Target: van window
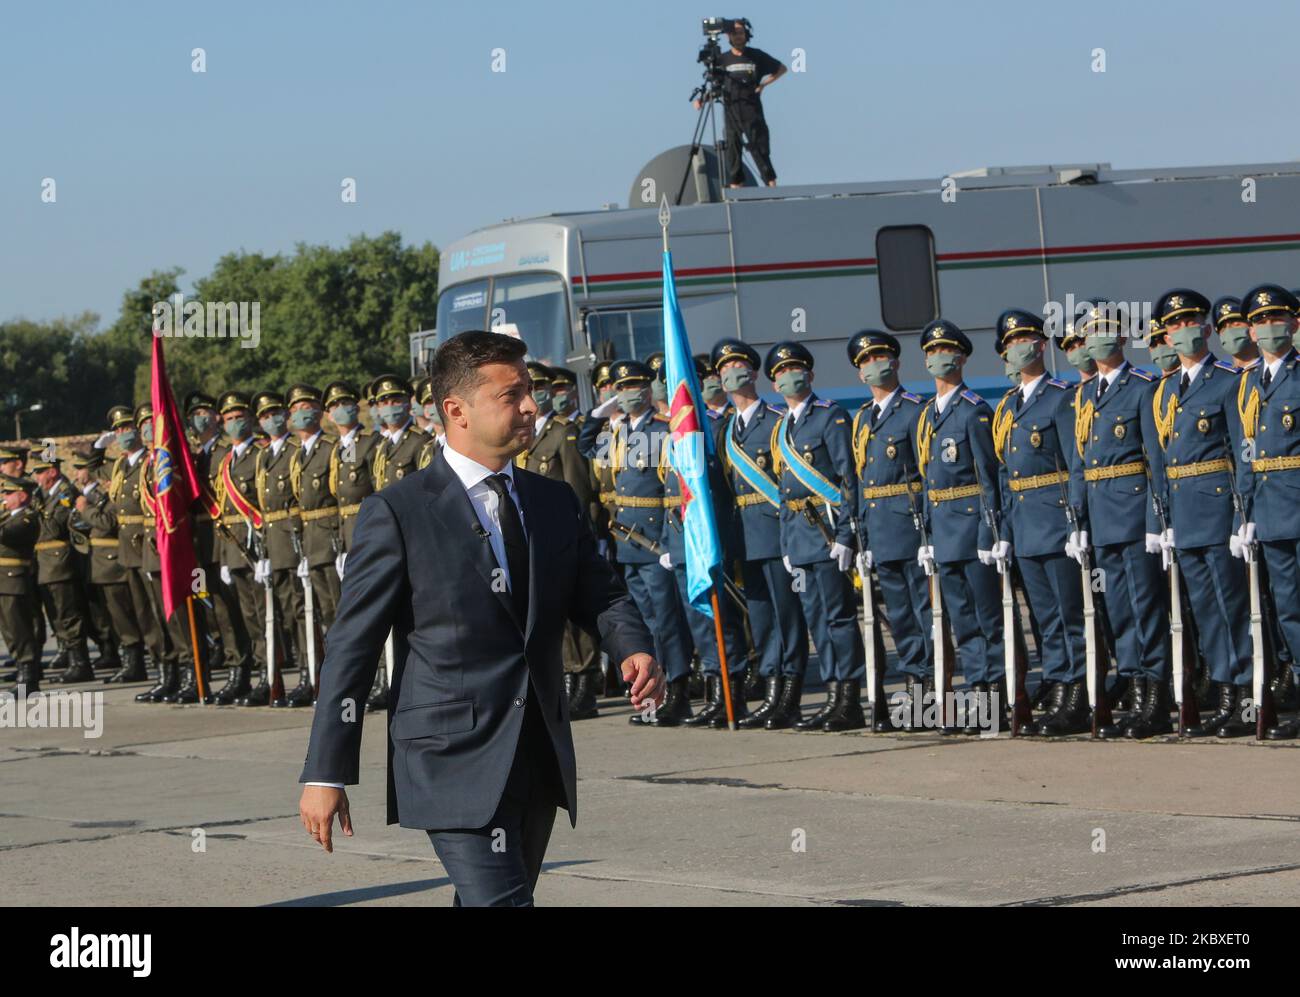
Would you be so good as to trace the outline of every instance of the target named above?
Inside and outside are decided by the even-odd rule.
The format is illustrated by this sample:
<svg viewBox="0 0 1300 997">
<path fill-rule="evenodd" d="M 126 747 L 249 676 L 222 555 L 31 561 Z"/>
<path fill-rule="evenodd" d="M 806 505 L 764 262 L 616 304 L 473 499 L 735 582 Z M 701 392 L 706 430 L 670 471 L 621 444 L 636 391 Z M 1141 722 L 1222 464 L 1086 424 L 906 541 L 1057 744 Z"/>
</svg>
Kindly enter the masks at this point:
<svg viewBox="0 0 1300 997">
<path fill-rule="evenodd" d="M 587 328 L 592 349 L 598 360 L 631 359 L 643 359 L 652 352 L 663 349 L 663 315 L 661 306 L 648 308 L 593 311 L 587 315 Z"/>
<path fill-rule="evenodd" d="M 938 317 L 938 302 L 933 237 L 931 230 L 925 226 L 899 226 L 879 229 L 876 239 L 877 269 L 882 318 L 890 330 L 919 330 Z"/>
</svg>

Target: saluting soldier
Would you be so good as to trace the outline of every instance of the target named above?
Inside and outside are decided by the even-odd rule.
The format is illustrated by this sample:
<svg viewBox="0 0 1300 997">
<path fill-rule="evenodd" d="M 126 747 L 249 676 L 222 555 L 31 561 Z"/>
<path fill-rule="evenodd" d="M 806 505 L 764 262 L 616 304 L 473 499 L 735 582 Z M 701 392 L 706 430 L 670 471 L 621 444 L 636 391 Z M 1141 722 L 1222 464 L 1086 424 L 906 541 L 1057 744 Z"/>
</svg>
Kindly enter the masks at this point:
<svg viewBox="0 0 1300 997">
<path fill-rule="evenodd" d="M 1079 566 L 1063 551 L 1070 532 L 1066 508 L 1074 424 L 1074 391 L 1070 385 L 1047 374 L 1044 357 L 1047 340 L 1041 315 L 1013 308 L 998 317 L 998 337 L 1003 350 L 1022 378 L 999 402 L 992 422 L 995 451 L 1002 468 L 1000 481 L 1003 513 L 1030 610 L 1038 624 L 1040 654 L 1044 681 L 1053 683 L 1048 709 L 1027 731 L 1049 736 L 1062 736 L 1091 730 L 1091 714 L 1087 697 L 1083 594 Z"/>
<path fill-rule="evenodd" d="M 1207 343 L 1211 304 L 1202 294 L 1182 287 L 1164 293 L 1155 309 L 1172 345 L 1179 353 L 1181 368 L 1157 386 L 1153 409 L 1162 455 L 1151 465 L 1156 484 L 1168 503 L 1169 521 L 1160 546 L 1175 551 L 1196 623 L 1197 641 L 1219 691 L 1219 711 L 1199 728 L 1186 732 L 1193 736 L 1214 733 L 1221 737 L 1244 736 L 1255 727 L 1249 719 L 1252 658 L 1245 565 L 1231 554 L 1230 539 L 1241 524 L 1234 506 L 1234 465 L 1240 454 L 1235 437 L 1241 430 L 1235 415 L 1239 371 L 1211 355 Z"/>
<path fill-rule="evenodd" d="M 253 409 L 261 427 L 268 437 L 267 445 L 258 451 L 256 459 L 256 477 L 258 504 L 262 514 L 263 584 L 268 577 L 273 591 L 279 634 L 291 633 L 300 661 L 301 670 L 305 671 L 305 623 L 301 582 L 299 573 L 302 525 L 294 495 L 292 472 L 293 458 L 299 447 L 298 441 L 289 433 L 288 413 L 283 394 L 263 390 L 253 396 Z M 270 706 L 285 705 L 273 698 L 267 698 Z M 284 660 L 287 668 L 292 660 L 286 649 Z M 248 705 L 265 705 L 251 698 Z M 254 697 L 260 699 L 260 693 L 254 689 Z"/>
<path fill-rule="evenodd" d="M 86 608 L 76 556 L 71 544 L 70 524 L 76 490 L 61 471 L 61 461 L 56 457 L 39 454 L 31 463 L 30 473 L 39 488 L 35 504 L 39 516 L 40 530 L 35 547 L 37 584 L 39 593 L 54 632 L 67 653 L 68 665 L 59 681 L 68 683 L 90 681 L 94 678 L 87 651 Z"/>
<path fill-rule="evenodd" d="M 611 521 L 636 532 L 645 541 L 653 543 L 663 535 L 664 487 L 659 464 L 667 460 L 666 447 L 670 432 L 667 418 L 652 407 L 652 373 L 647 365 L 637 360 L 619 360 L 612 366 L 611 379 L 617 394 L 595 409 L 578 436 L 581 453 L 609 463 L 614 482 Z M 689 634 L 673 575 L 659 564 L 659 555 L 628 539 L 626 534 L 615 529 L 615 556 L 629 590 L 655 638 L 656 656 L 668 677 L 668 689 L 662 704 L 648 715 L 634 714 L 628 721 L 633 724 L 672 728 L 691 716 L 687 685 L 690 671 Z M 615 405 L 622 411 L 622 418 L 605 423 Z"/>
<path fill-rule="evenodd" d="M 321 429 L 322 395 L 313 385 L 297 384 L 290 387 L 287 396 L 291 429 L 297 434 L 298 442 L 290 457 L 291 485 L 302 525 L 301 544 L 302 557 L 297 570 L 300 584 L 311 586 L 315 622 L 323 634 L 333 622 L 340 596 L 340 580 L 335 563 L 343 547 L 339 535 L 338 502 L 330 490 L 329 475 L 336 438 Z M 306 643 L 300 654 L 299 685 L 287 695 L 289 706 L 310 705 L 314 698 L 314 690 L 306 663 Z M 315 633 L 306 633 L 304 609 L 303 641 L 315 641 Z"/>
<path fill-rule="evenodd" d="M 91 662 L 92 672 L 108 667 L 120 672 L 122 664 L 119 651 L 119 642 L 112 625 L 112 619 L 102 587 L 94 582 L 94 547 L 91 536 L 93 529 L 78 510 L 78 501 L 87 487 L 100 487 L 105 484 L 102 450 L 93 449 L 88 453 L 75 450 L 71 462 L 71 480 L 73 487 L 73 511 L 69 521 L 69 535 L 76 557 L 80 587 L 85 599 L 87 636 L 95 641 L 100 651 L 99 657 Z M 113 566 L 117 569 L 116 552 L 116 537 L 100 539 L 100 543 L 113 548 Z"/>
<path fill-rule="evenodd" d="M 418 469 L 418 462 L 422 449 L 429 440 L 429 435 L 419 428 L 411 418 L 412 388 L 408 382 L 395 374 L 386 374 L 377 379 L 372 386 L 376 399 L 378 412 L 386 431 L 386 438 L 381 444 L 374 460 L 373 470 L 375 489 L 380 490 Z"/>
<path fill-rule="evenodd" d="M 1261 362 L 1244 376 L 1239 393 L 1238 411 L 1243 442 L 1238 459 L 1238 473 L 1245 510 L 1235 550 L 1240 551 L 1243 544 L 1262 549 L 1282 638 L 1293 653 L 1300 649 L 1300 518 L 1296 503 L 1300 479 L 1300 357 L 1293 346 L 1300 303 L 1294 294 L 1276 285 L 1264 284 L 1250 290 L 1242 300 L 1252 339 L 1261 351 Z M 1300 736 L 1300 717 L 1271 726 L 1264 734 L 1270 740 L 1287 740 Z M 1275 697 L 1285 694 L 1286 677 L 1276 676 L 1273 687 Z"/>
<path fill-rule="evenodd" d="M 876 571 L 909 702 L 919 701 L 931 668 L 932 651 L 929 582 L 916 556 L 922 543 L 916 522 L 923 488 L 917 462 L 913 435 L 924 399 L 900 386 L 899 375 L 901 347 L 896 337 L 878 330 L 864 330 L 849 338 L 848 357 L 873 396 L 854 416 L 852 431 L 854 460 L 860 487 L 858 514 L 864 549 L 860 552 L 858 566 L 864 585 L 871 584 L 870 570 Z M 882 732 L 893 728 L 882 709 L 873 728 Z"/>
<path fill-rule="evenodd" d="M 0 448 L 0 472 L 16 477 L 25 477 L 29 453 L 27 448 L 15 445 Z M 32 624 L 38 647 L 44 648 L 46 633 L 46 626 L 44 613 L 39 597 L 34 601 L 35 615 Z"/>
<path fill-rule="evenodd" d="M 205 632 L 220 636 L 220 661 L 231 676 L 250 671 L 252 648 L 237 593 L 222 571 L 220 534 L 227 528 L 220 524 L 221 514 L 216 497 L 218 489 L 217 476 L 227 448 L 222 442 L 217 400 L 202 392 L 191 392 L 184 401 L 184 412 L 192 434 L 192 450 L 200 498 L 193 511 L 193 533 L 197 563 L 203 572 L 206 594 L 195 600 L 195 610 L 201 619 Z M 177 702 L 194 704 L 199 699 L 192 669 L 177 695 Z M 218 659 L 214 655 L 209 672 Z M 211 693 L 210 681 L 204 687 Z"/>
<path fill-rule="evenodd" d="M 736 723 L 744 729 L 782 729 L 800 718 L 799 708 L 805 671 L 808 664 L 808 634 L 800 603 L 781 558 L 781 494 L 775 471 L 776 433 L 783 411 L 760 400 L 756 382 L 761 361 L 756 349 L 738 339 L 724 338 L 714 345 L 710 358 L 731 404 L 719 438 L 718 448 L 735 506 L 737 552 L 759 674 L 764 684 L 763 703 Z"/>
<path fill-rule="evenodd" d="M 79 455 L 73 462 L 74 474 L 80 493 L 74 501 L 76 527 L 86 534 L 90 552 L 90 582 L 101 598 L 109 619 L 109 628 L 117 641 L 121 668 L 103 681 L 110 683 L 142 681 L 146 679 L 142 630 L 130 594 L 127 569 L 123 566 L 118 537 L 118 526 L 110 496 L 110 485 L 98 473 L 103 461 L 103 450 L 93 450 L 87 455 Z"/>
<path fill-rule="evenodd" d="M 963 367 L 973 350 L 969 339 L 954 323 L 940 318 L 926 327 L 919 338 L 926 365 L 934 380 L 936 395 L 923 405 L 916 431 L 918 466 L 923 476 L 930 544 L 918 550 L 918 563 L 937 565 L 943 602 L 963 674 L 980 707 L 994 691 L 1001 707 L 1006 704 L 1004 642 L 1002 623 L 1000 584 L 997 562 L 1008 562 L 1011 546 L 1002 536 L 996 513 L 1001 507 L 997 460 L 992 437 L 991 412 L 985 400 L 964 385 Z M 980 733 L 977 715 L 981 710 L 968 710 L 964 730 L 968 734 Z M 935 688 L 936 700 L 942 703 L 946 690 Z"/>
<path fill-rule="evenodd" d="M 216 498 L 223 526 L 218 547 L 222 579 L 233 588 L 251 651 L 250 665 L 242 661 L 230 671 L 225 686 L 215 694 L 215 702 L 221 705 L 264 705 L 270 698 L 266 674 L 265 599 L 260 566 L 257 532 L 262 524 L 257 485 L 258 448 L 253 434 L 252 403 L 242 391 L 226 391 L 217 398 L 217 409 L 230 444 L 219 457 L 214 475 Z M 255 676 L 258 680 L 255 695 L 252 681 Z"/>
<path fill-rule="evenodd" d="M 0 493 L 5 509 L 0 525 L 0 632 L 17 667 L 17 685 L 9 691 L 16 696 L 22 688 L 29 695 L 40 691 L 41 669 L 41 652 L 32 623 L 38 610 L 35 575 L 34 550 L 40 530 L 39 515 L 32 503 L 32 497 L 38 486 L 31 480 L 0 472 Z"/>
<path fill-rule="evenodd" d="M 765 372 L 788 406 L 771 441 L 782 502 L 780 531 L 783 562 L 798 595 L 806 626 L 816 650 L 827 693 L 825 704 L 813 714 L 800 720 L 797 702 L 779 704 L 766 726 L 790 726 L 799 731 L 838 731 L 865 727 L 865 716 L 861 703 L 861 686 L 865 671 L 865 659 L 852 586 L 847 573 L 853 561 L 855 543 L 853 523 L 857 511 L 858 483 L 853 461 L 849 417 L 839 405 L 816 396 L 813 390 L 813 356 L 801 343 L 779 341 L 765 357 Z"/>
<path fill-rule="evenodd" d="M 1076 320 L 1076 327 L 1098 367 L 1097 377 L 1074 389 L 1074 442 L 1076 459 L 1072 461 L 1070 498 L 1076 509 L 1080 528 L 1067 539 L 1066 552 L 1082 564 L 1087 550 L 1093 550 L 1095 568 L 1105 580 L 1105 607 L 1119 676 L 1132 692 L 1131 713 L 1097 729 L 1098 737 L 1141 739 L 1170 731 L 1167 589 L 1160 556 L 1162 497 L 1150 483 L 1161 454 L 1151 404 L 1157 385 L 1156 376 L 1127 362 L 1124 352 L 1130 318 L 1122 307 L 1098 296 Z"/>
</svg>

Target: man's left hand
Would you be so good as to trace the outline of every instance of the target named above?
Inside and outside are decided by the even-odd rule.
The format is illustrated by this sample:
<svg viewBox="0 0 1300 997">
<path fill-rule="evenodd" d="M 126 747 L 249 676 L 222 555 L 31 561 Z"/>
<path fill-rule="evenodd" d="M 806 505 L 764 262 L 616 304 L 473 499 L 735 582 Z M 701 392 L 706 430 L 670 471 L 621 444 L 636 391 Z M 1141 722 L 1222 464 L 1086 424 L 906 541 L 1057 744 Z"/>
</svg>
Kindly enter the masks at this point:
<svg viewBox="0 0 1300 997">
<path fill-rule="evenodd" d="M 662 705 L 666 687 L 666 678 L 660 666 L 650 654 L 638 653 L 630 656 L 621 663 L 623 681 L 631 685 L 631 704 L 634 710 L 640 710 L 648 702 L 653 701 L 656 706 Z"/>
</svg>

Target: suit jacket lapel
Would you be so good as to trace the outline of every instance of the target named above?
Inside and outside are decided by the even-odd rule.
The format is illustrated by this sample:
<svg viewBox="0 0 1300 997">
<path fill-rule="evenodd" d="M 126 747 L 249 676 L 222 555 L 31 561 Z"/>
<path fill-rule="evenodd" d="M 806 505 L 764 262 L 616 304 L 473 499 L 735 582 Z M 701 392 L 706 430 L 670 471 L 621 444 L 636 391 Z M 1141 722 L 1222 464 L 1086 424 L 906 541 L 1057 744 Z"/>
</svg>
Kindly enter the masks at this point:
<svg viewBox="0 0 1300 997">
<path fill-rule="evenodd" d="M 494 584 L 495 572 L 498 567 L 490 543 L 479 535 L 480 524 L 468 494 L 446 460 L 444 453 L 439 449 L 428 467 L 426 487 L 430 492 L 430 510 L 441 526 L 444 534 L 458 544 L 510 617 L 514 619 L 514 607 L 509 592 Z"/>
</svg>

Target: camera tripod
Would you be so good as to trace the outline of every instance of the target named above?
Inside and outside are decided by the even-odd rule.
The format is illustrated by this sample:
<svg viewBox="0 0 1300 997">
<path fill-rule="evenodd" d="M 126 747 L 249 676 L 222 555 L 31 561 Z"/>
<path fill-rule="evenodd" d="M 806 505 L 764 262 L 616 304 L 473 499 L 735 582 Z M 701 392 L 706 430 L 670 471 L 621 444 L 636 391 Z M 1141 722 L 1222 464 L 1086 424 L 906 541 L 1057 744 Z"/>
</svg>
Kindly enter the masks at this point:
<svg viewBox="0 0 1300 997">
<path fill-rule="evenodd" d="M 673 202 L 674 206 L 679 206 L 695 160 L 701 148 L 706 124 L 710 127 L 717 161 L 719 192 L 727 189 L 726 176 L 727 144 L 725 140 L 719 142 L 717 136 L 715 105 L 722 102 L 724 115 L 728 113 L 726 101 L 715 82 L 707 80 L 692 92 L 690 100 L 701 100 L 701 106 L 693 134 L 690 151 L 680 184 Z M 741 144 L 738 154 L 743 154 L 744 142 L 741 129 L 734 129 Z"/>
</svg>

